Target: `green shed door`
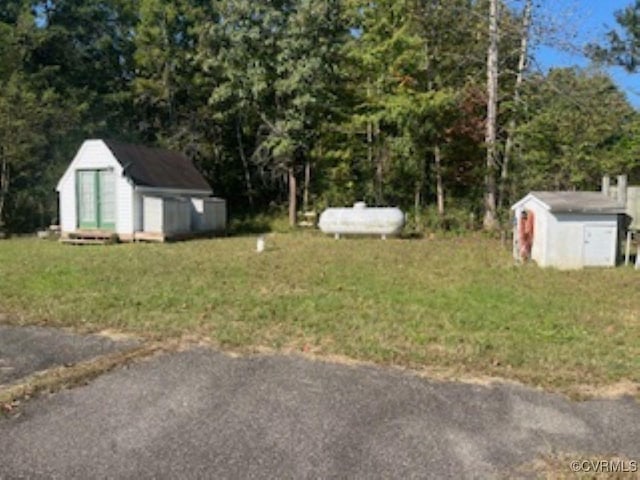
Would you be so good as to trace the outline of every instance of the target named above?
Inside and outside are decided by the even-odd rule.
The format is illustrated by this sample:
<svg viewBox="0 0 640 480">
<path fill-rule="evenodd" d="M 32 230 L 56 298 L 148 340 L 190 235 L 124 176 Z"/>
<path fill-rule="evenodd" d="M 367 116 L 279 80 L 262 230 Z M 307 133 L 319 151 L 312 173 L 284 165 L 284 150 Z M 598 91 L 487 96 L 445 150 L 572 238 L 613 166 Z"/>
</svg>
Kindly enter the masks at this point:
<svg viewBox="0 0 640 480">
<path fill-rule="evenodd" d="M 115 190 L 115 175 L 113 171 L 107 170 L 101 170 L 97 172 L 98 174 L 98 227 L 102 229 L 114 230 L 115 228 L 116 213 Z"/>
<path fill-rule="evenodd" d="M 97 195 L 96 171 L 77 171 L 77 192 L 78 214 L 78 226 L 81 228 L 98 228 L 98 222 Z"/>
<path fill-rule="evenodd" d="M 82 170 L 76 172 L 77 180 L 78 224 L 80 228 L 93 229 L 104 229 L 111 230 L 115 228 L 115 177 L 113 172 L 108 170 Z"/>
</svg>

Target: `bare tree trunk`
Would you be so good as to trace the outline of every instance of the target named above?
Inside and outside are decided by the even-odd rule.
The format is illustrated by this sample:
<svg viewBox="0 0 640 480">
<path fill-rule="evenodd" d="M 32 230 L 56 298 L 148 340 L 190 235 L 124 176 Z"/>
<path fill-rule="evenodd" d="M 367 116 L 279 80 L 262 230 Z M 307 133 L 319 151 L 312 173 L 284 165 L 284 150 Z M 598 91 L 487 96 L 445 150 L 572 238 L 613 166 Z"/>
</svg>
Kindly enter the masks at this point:
<svg viewBox="0 0 640 480">
<path fill-rule="evenodd" d="M 526 0 L 523 14 L 520 49 L 516 80 L 514 88 L 514 105 L 517 109 L 520 99 L 520 90 L 523 82 L 524 72 L 527 66 L 528 60 L 528 50 L 529 34 L 532 17 L 532 0 Z M 514 144 L 513 140 L 513 136 L 516 126 L 516 120 L 513 113 L 507 128 L 507 137 L 502 165 L 498 204 L 501 208 L 504 204 L 507 193 L 507 187 L 509 171 L 509 165 Z"/>
<path fill-rule="evenodd" d="M 249 168 L 247 159 L 244 150 L 244 144 L 243 146 L 241 127 L 239 118 L 236 118 L 236 132 L 238 149 L 242 164 L 249 203 L 252 210 L 254 205 L 253 198 L 253 190 Z"/>
<path fill-rule="evenodd" d="M 311 176 L 311 163 L 309 159 L 305 159 L 304 179 L 303 202 L 303 211 L 306 212 L 309 210 L 309 195 Z"/>
<path fill-rule="evenodd" d="M 434 165 L 436 184 L 437 205 L 437 209 L 439 216 L 443 217 L 445 209 L 444 198 L 444 191 L 442 173 L 441 154 L 439 145 L 436 144 L 434 148 Z"/>
<path fill-rule="evenodd" d="M 369 164 L 369 165 L 373 163 L 373 127 L 372 123 L 369 119 L 367 122 L 367 132 L 366 130 L 367 138 L 367 156 Z"/>
<path fill-rule="evenodd" d="M 9 169 L 8 164 L 6 159 L 3 154 L 1 147 L 0 150 L 0 214 L 0 232 L 4 225 L 3 219 L 4 217 L 4 208 L 6 199 L 9 189 Z"/>
<path fill-rule="evenodd" d="M 291 227 L 295 227 L 297 218 L 296 219 L 297 209 L 297 188 L 295 175 L 294 170 L 291 165 L 288 169 L 289 198 L 289 223 Z"/>
<path fill-rule="evenodd" d="M 483 225 L 486 230 L 493 230 L 497 227 L 496 190 L 497 144 L 497 106 L 498 84 L 498 0 L 490 0 L 489 31 L 489 45 L 487 59 L 487 118 L 485 139 L 487 151 L 485 181 L 485 212 Z"/>
<path fill-rule="evenodd" d="M 384 157 L 386 154 L 380 146 L 379 141 L 380 130 L 379 125 L 376 121 L 374 128 L 374 137 L 378 142 L 378 147 L 376 153 L 376 187 L 375 185 L 376 202 L 377 206 L 382 205 L 383 201 L 383 187 L 384 165 Z"/>
<path fill-rule="evenodd" d="M 417 181 L 415 182 L 414 199 L 414 206 L 415 224 L 418 231 L 422 231 L 423 227 L 422 222 L 421 212 L 422 206 L 422 193 L 424 188 L 426 176 L 425 174 L 425 170 L 427 163 L 426 158 L 423 158 L 420 162 L 419 168 L 420 170 Z"/>
</svg>

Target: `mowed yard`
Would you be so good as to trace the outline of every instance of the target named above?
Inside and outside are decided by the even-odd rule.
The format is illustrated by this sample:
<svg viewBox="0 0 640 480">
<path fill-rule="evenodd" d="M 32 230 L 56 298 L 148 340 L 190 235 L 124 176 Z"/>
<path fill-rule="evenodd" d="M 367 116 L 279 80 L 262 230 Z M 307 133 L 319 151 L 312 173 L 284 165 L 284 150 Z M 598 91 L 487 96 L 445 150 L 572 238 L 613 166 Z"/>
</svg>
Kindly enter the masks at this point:
<svg viewBox="0 0 640 480">
<path fill-rule="evenodd" d="M 267 237 L 267 250 L 260 255 L 255 252 L 256 238 L 248 236 L 163 244 L 126 244 L 107 246 L 75 247 L 34 239 L 13 239 L 0 242 L 0 310 L 12 322 L 72 327 L 84 331 L 114 330 L 160 339 L 183 336 L 206 338 L 222 348 L 241 351 L 301 351 L 413 368 L 450 376 L 469 375 L 496 376 L 565 391 L 580 385 L 606 386 L 621 381 L 640 382 L 640 273 L 631 268 L 601 269 L 567 272 L 514 265 L 509 252 L 498 241 L 479 236 L 413 240 L 344 239 L 339 241 L 313 234 L 275 234 Z"/>
</svg>

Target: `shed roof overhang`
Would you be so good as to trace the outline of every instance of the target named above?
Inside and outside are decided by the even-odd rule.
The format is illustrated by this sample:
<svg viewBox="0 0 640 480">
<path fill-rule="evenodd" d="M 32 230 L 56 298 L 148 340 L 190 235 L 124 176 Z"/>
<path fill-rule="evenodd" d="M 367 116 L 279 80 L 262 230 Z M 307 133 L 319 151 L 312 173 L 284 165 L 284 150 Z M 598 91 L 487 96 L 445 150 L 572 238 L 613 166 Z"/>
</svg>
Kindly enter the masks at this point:
<svg viewBox="0 0 640 480">
<path fill-rule="evenodd" d="M 550 212 L 555 213 L 590 214 L 604 214 L 617 215 L 625 213 L 625 206 L 599 192 L 581 192 L 559 191 L 533 191 L 514 204 L 510 209 L 515 210 L 523 208 L 529 201 L 534 201 Z"/>
</svg>

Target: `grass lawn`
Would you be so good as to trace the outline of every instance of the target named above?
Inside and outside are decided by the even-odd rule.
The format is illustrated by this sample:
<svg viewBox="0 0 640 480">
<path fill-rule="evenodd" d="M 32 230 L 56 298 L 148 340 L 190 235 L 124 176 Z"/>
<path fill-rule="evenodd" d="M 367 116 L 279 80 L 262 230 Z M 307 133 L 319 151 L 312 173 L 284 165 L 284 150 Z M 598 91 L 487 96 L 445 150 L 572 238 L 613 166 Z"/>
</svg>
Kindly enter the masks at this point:
<svg viewBox="0 0 640 480">
<path fill-rule="evenodd" d="M 0 310 L 20 322 L 73 327 L 94 332 L 107 328 L 157 338 L 191 335 L 207 337 L 224 348 L 247 350 L 264 347 L 280 350 L 308 350 L 323 355 L 343 355 L 354 359 L 462 374 L 499 376 L 563 390 L 579 384 L 606 385 L 622 380 L 640 382 L 640 272 L 627 268 L 564 272 L 540 269 L 532 265 L 516 267 L 499 242 L 478 236 L 429 240 L 334 239 L 305 233 L 269 235 L 265 253 L 255 254 L 255 237 L 240 237 L 165 244 L 128 244 L 92 247 L 75 247 L 34 239 L 13 239 L 0 242 Z"/>
</svg>

